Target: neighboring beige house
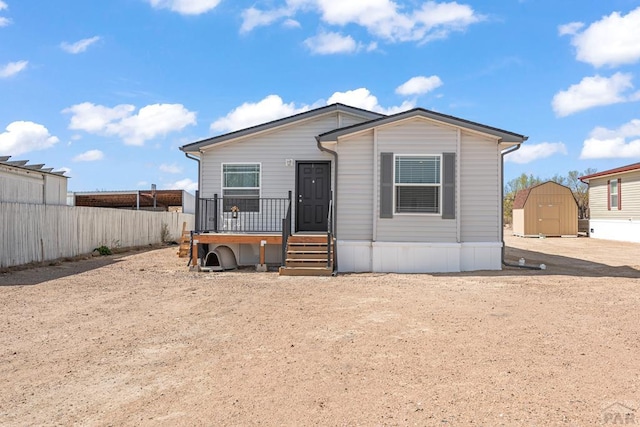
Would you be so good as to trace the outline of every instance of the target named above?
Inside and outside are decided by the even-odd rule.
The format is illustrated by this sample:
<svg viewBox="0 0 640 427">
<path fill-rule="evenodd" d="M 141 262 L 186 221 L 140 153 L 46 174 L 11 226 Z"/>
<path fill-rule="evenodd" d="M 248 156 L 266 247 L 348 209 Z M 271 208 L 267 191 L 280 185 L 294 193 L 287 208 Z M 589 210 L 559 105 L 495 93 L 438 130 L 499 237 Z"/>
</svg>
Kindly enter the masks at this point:
<svg viewBox="0 0 640 427">
<path fill-rule="evenodd" d="M 589 207 L 590 211 L 589 228 L 589 237 L 604 239 L 636 242 L 640 242 L 640 162 L 581 177 L 580 179 L 589 185 Z"/>
<path fill-rule="evenodd" d="M 11 156 L 0 156 L 0 202 L 55 205 L 66 205 L 67 189 L 67 178 L 62 171 L 55 171 L 51 168 L 46 168 L 44 164 L 28 164 L 28 160 L 10 160 Z"/>
<path fill-rule="evenodd" d="M 552 181 L 548 181 L 517 192 L 513 205 L 513 234 L 522 237 L 556 236 L 569 236 L 576 237 L 578 233 L 578 206 L 571 190 L 567 187 Z"/>
<path fill-rule="evenodd" d="M 292 271 L 322 255 L 310 245 L 319 245 L 322 240 L 329 243 L 335 262 L 325 253 L 325 268 L 345 272 L 453 272 L 501 268 L 502 257 L 501 172 L 504 151 L 525 142 L 525 136 L 420 108 L 388 116 L 339 104 L 334 104 L 293 116 L 183 146 L 180 150 L 199 162 L 199 193 L 197 198 L 195 242 L 209 246 L 205 252 L 221 246 L 231 248 L 239 264 L 281 263 Z M 202 252 L 195 262 L 203 262 Z"/>
</svg>

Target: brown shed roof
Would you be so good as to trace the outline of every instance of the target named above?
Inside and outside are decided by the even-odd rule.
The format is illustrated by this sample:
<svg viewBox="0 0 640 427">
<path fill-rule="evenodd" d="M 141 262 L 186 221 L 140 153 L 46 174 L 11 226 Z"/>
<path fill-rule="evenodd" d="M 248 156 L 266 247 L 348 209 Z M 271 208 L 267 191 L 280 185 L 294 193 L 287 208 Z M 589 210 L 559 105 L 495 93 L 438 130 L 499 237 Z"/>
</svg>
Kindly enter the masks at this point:
<svg viewBox="0 0 640 427">
<path fill-rule="evenodd" d="M 75 206 L 100 207 L 123 208 L 135 208 L 137 205 L 137 195 L 140 195 L 139 202 L 141 207 L 153 207 L 153 197 L 151 191 L 147 190 L 143 191 L 104 192 L 82 193 L 75 193 Z M 183 190 L 156 190 L 156 207 L 182 206 L 183 202 L 182 198 L 183 194 Z"/>
<path fill-rule="evenodd" d="M 533 187 L 529 187 L 531 188 L 524 189 L 517 192 L 513 203 L 513 209 L 523 209 L 530 192 Z"/>
</svg>

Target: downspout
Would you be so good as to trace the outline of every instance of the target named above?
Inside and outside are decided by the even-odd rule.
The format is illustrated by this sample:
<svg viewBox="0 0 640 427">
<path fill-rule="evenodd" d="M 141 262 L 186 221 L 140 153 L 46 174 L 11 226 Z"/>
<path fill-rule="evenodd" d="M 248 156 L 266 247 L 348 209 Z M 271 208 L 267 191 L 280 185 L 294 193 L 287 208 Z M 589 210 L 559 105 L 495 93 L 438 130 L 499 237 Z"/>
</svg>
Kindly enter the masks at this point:
<svg viewBox="0 0 640 427">
<path fill-rule="evenodd" d="M 501 254 L 501 263 L 505 266 L 529 269 L 536 270 L 542 270 L 542 266 L 532 266 L 532 265 L 509 263 L 505 261 L 505 257 L 506 249 L 504 238 L 504 168 L 504 156 L 513 152 L 517 151 L 521 147 L 521 143 L 515 146 L 511 149 L 506 150 L 501 152 L 501 175 L 500 198 L 500 224 L 501 222 L 500 231 L 500 239 L 502 243 Z"/>
<path fill-rule="evenodd" d="M 194 229 L 197 229 L 199 227 L 200 207 L 199 193 L 201 172 L 201 159 L 198 157 L 192 156 L 187 152 L 185 152 L 185 156 L 189 159 L 196 161 L 198 164 L 198 190 L 196 190 L 195 199 L 195 210 Z M 190 265 L 192 258 L 192 254 L 191 252 L 194 245 L 190 245 L 189 261 L 188 261 L 187 265 Z M 194 232 L 192 229 L 191 234 L 191 240 L 193 243 L 193 236 Z"/>
<path fill-rule="evenodd" d="M 338 154 L 337 152 L 324 147 L 321 145 L 320 138 L 316 136 L 317 146 L 320 151 L 328 153 L 334 157 L 334 168 L 333 173 L 335 178 L 333 184 L 335 191 L 333 192 L 334 196 L 333 205 L 333 217 L 332 221 L 333 227 L 333 234 L 335 239 L 337 235 L 337 225 L 336 220 L 337 214 L 337 207 L 338 167 Z M 338 269 L 338 253 L 337 244 L 335 244 L 333 248 L 334 252 L 334 267 L 332 275 L 336 276 Z"/>
</svg>

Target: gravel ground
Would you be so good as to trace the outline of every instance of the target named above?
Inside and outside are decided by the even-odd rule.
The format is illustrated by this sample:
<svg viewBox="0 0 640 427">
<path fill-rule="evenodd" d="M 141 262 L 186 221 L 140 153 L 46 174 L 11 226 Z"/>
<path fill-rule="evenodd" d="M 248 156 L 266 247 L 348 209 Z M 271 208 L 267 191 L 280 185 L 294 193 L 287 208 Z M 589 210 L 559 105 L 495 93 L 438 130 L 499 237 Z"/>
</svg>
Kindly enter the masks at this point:
<svg viewBox="0 0 640 427">
<path fill-rule="evenodd" d="M 544 271 L 509 268 L 499 272 L 409 275 L 387 274 L 352 274 L 329 278 L 279 277 L 276 272 L 257 273 L 249 269 L 220 273 L 192 273 L 176 255 L 176 247 L 128 253 L 0 274 L 0 425 L 158 425 L 175 426 L 222 425 L 441 426 L 445 425 L 512 426 L 565 426 L 614 425 L 614 421 L 640 421 L 640 245 L 583 238 L 565 239 L 522 239 L 507 237 L 509 260 L 548 265 Z"/>
</svg>

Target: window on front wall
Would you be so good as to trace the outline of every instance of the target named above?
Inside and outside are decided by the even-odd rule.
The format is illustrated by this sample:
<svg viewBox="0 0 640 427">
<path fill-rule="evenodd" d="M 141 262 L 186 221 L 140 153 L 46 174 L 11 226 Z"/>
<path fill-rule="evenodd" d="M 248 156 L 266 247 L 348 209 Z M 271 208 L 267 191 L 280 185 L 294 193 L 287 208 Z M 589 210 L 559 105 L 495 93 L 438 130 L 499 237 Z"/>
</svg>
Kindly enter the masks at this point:
<svg viewBox="0 0 640 427">
<path fill-rule="evenodd" d="M 440 156 L 436 156 L 398 155 L 395 159 L 395 213 L 423 213 L 438 214 L 440 210 L 441 178 Z"/>
<path fill-rule="evenodd" d="M 223 198 L 223 211 L 231 211 L 235 206 L 239 212 L 259 212 L 260 183 L 261 179 L 260 174 L 260 164 L 256 163 L 251 164 L 223 164 L 222 190 Z"/>
</svg>

